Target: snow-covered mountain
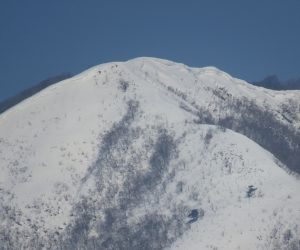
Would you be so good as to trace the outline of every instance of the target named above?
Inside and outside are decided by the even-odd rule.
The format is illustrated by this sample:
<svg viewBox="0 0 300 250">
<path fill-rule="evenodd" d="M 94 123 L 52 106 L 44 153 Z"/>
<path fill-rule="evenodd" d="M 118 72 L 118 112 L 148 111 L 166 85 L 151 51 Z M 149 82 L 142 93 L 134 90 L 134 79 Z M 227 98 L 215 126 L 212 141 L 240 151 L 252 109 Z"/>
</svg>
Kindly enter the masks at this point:
<svg viewBox="0 0 300 250">
<path fill-rule="evenodd" d="M 124 62 L 102 64 L 47 88 L 0 115 L 0 249 L 300 249 L 300 182 L 298 174 L 300 170 L 300 91 L 273 91 L 251 85 L 213 67 L 193 68 L 169 61 L 152 58 L 139 58 Z"/>
</svg>

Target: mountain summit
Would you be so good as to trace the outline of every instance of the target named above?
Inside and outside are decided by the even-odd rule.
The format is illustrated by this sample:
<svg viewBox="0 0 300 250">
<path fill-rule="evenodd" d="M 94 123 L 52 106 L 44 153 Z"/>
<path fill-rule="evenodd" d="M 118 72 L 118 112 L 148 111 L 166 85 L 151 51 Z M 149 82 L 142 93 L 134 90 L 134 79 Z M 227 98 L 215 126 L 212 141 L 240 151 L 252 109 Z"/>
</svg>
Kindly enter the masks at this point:
<svg viewBox="0 0 300 250">
<path fill-rule="evenodd" d="M 253 86 L 213 67 L 195 68 L 165 60 L 153 58 L 137 58 L 126 62 L 108 63 L 94 67 L 78 75 L 55 84 L 27 99 L 0 115 L 0 249 L 191 249 L 300 249 L 299 173 L 300 169 L 300 91 L 275 91 Z"/>
</svg>

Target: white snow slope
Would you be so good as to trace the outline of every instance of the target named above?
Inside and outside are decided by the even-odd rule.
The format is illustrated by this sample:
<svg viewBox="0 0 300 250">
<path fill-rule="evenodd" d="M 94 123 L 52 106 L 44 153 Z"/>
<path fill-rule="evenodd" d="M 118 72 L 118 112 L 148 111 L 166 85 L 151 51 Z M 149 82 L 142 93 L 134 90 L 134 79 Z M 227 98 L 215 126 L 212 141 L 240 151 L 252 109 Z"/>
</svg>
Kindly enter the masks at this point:
<svg viewBox="0 0 300 250">
<path fill-rule="evenodd" d="M 300 249 L 300 181 L 296 174 L 292 173 L 269 152 L 242 134 L 197 120 L 204 109 L 215 119 L 229 115 L 237 118 L 241 115 L 228 107 L 228 100 L 245 100 L 270 113 L 276 122 L 297 132 L 300 125 L 300 91 L 274 91 L 253 86 L 212 67 L 202 68 L 190 68 L 181 64 L 154 58 L 138 58 L 126 62 L 110 63 L 99 65 L 71 78 L 51 86 L 0 115 L 0 249 L 216 249 Z M 193 209 L 199 212 L 196 221 L 189 221 L 188 216 Z M 248 193 L 250 185 L 256 190 Z"/>
</svg>

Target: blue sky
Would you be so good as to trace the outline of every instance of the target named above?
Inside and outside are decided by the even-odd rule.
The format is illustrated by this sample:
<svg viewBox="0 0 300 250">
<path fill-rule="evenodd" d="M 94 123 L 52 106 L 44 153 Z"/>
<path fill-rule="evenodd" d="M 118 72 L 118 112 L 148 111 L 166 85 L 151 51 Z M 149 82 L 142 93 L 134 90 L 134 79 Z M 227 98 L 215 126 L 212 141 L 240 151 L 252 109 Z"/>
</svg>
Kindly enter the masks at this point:
<svg viewBox="0 0 300 250">
<path fill-rule="evenodd" d="M 142 56 L 150 56 L 168 59 L 199 67 L 213 65 L 235 76 L 249 81 L 258 80 L 270 74 L 276 74 L 282 79 L 300 77 L 300 0 L 181 0 L 53 0 L 49 1 L 37 0 L 0 0 L 0 7 L 0 100 L 7 97 L 48 77 L 64 72 L 77 73 L 94 65 L 110 61 L 120 61 Z"/>
</svg>

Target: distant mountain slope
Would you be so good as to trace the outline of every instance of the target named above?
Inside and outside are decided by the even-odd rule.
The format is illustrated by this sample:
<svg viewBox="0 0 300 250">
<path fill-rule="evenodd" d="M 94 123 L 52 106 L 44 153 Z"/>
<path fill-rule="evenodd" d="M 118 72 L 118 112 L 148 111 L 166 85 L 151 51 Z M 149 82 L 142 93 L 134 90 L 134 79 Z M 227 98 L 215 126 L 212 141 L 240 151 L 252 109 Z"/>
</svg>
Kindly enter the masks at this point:
<svg viewBox="0 0 300 250">
<path fill-rule="evenodd" d="M 64 73 L 59 75 L 51 77 L 47 79 L 42 81 L 38 84 L 34 86 L 24 90 L 16 95 L 8 98 L 5 100 L 0 102 L 0 114 L 7 110 L 8 109 L 16 105 L 27 98 L 31 97 L 32 96 L 42 90 L 51 85 L 61 81 L 72 77 L 73 76 L 69 73 Z"/>
<path fill-rule="evenodd" d="M 275 75 L 270 75 L 272 76 L 268 76 L 261 81 L 255 82 L 252 84 L 263 87 L 270 89 L 277 90 L 300 90 L 300 79 L 291 79 L 286 81 L 282 81 Z"/>
<path fill-rule="evenodd" d="M 298 171 L 300 114 L 299 109 L 300 91 L 277 92 L 253 86 L 212 67 L 198 69 L 156 58 L 138 58 L 126 62 L 110 63 L 97 66 L 67 80 L 50 86 L 0 115 L 0 249 L 168 249 L 298 249 L 300 239 L 299 180 L 298 175 L 290 170 Z"/>
</svg>

